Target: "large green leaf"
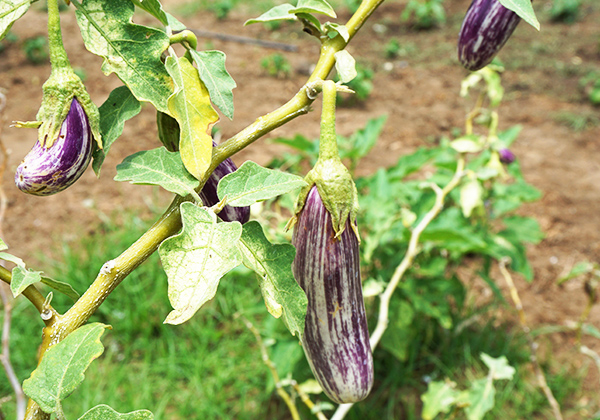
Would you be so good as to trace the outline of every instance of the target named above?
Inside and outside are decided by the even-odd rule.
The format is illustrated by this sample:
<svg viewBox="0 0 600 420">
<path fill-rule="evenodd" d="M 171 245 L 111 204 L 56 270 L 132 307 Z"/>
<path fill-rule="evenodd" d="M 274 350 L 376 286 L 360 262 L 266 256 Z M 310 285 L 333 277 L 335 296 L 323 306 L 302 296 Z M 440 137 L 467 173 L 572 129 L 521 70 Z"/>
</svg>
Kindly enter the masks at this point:
<svg viewBox="0 0 600 420">
<path fill-rule="evenodd" d="M 123 132 L 125 122 L 138 114 L 141 110 L 141 104 L 133 95 L 127 86 L 120 86 L 113 90 L 105 102 L 99 107 L 100 123 L 100 130 L 103 141 L 103 149 L 97 149 L 94 153 L 93 158 L 94 160 L 92 166 L 96 174 L 100 174 L 100 169 L 111 146 L 114 142 Z"/>
<path fill-rule="evenodd" d="M 134 4 L 128 1 L 92 0 L 71 0 L 77 9 L 76 13 L 77 19 L 86 48 L 91 52 L 104 58 L 102 69 L 105 74 L 116 73 L 127 86 L 138 100 L 152 103 L 159 110 L 168 114 L 167 99 L 173 91 L 173 83 L 161 60 L 161 55 L 169 46 L 169 37 L 162 31 L 157 29 L 135 24 L 131 22 L 134 12 Z"/>
<path fill-rule="evenodd" d="M 232 90 L 237 86 L 235 82 L 226 69 L 225 64 L 226 55 L 220 51 L 204 51 L 200 52 L 189 50 L 197 66 L 200 77 L 202 81 L 208 90 L 212 101 L 229 119 L 233 119 L 234 109 L 233 94 Z"/>
<path fill-rule="evenodd" d="M 247 161 L 236 171 L 229 174 L 220 180 L 218 187 L 218 195 L 221 200 L 227 197 L 227 204 L 236 207 L 243 207 L 287 193 L 307 185 L 305 181 L 299 176 L 280 171 L 265 168 L 251 161 Z"/>
<path fill-rule="evenodd" d="M 505 7 L 513 11 L 520 17 L 528 23 L 538 30 L 540 30 L 540 24 L 536 17 L 533 9 L 531 0 L 499 0 L 500 3 Z"/>
<path fill-rule="evenodd" d="M 185 197 L 189 194 L 194 192 L 194 188 L 199 187 L 199 181 L 190 174 L 184 167 L 179 153 L 168 151 L 163 147 L 147 151 L 141 151 L 125 158 L 123 162 L 117 166 L 117 174 L 114 179 L 117 181 L 129 181 L 134 184 L 140 184 L 159 185 L 167 190 Z"/>
<path fill-rule="evenodd" d="M 31 377 L 25 380 L 23 384 L 23 391 L 39 405 L 44 412 L 51 413 L 61 409 L 61 401 L 70 395 L 80 384 L 85 378 L 84 373 L 90 363 L 101 355 L 104 349 L 100 338 L 108 326 L 100 323 L 95 323 L 82 326 L 70 334 L 62 341 L 50 348 L 45 354 L 37 368 L 32 372 Z"/>
<path fill-rule="evenodd" d="M 156 18 L 164 25 L 168 25 L 168 21 L 166 13 L 165 13 L 161 4 L 158 0 L 131 0 L 134 4 L 147 12 Z"/>
<path fill-rule="evenodd" d="M 216 215 L 208 210 L 187 202 L 181 205 L 181 213 L 183 228 L 180 233 L 164 241 L 159 248 L 160 258 L 168 278 L 168 293 L 169 299 L 174 309 L 166 318 L 165 323 L 174 324 L 180 324 L 188 320 L 205 303 L 214 297 L 221 277 L 241 263 L 241 257 L 238 245 L 242 230 L 241 224 L 237 222 L 225 223 L 217 223 Z"/>
<path fill-rule="evenodd" d="M 261 226 L 258 222 L 252 221 L 244 224 L 240 244 L 240 249 L 242 253 L 244 265 L 257 273 L 261 290 L 269 313 L 277 318 L 282 316 L 287 327 L 292 334 L 302 337 L 304 329 L 307 301 L 306 295 L 294 278 L 291 268 L 295 255 L 295 248 L 290 244 L 271 244 L 265 236 Z"/>
<path fill-rule="evenodd" d="M 0 3 L 0 41 L 4 38 L 10 29 L 13 23 L 25 14 L 29 8 L 32 0 L 2 0 Z"/>
<path fill-rule="evenodd" d="M 186 169 L 199 180 L 203 177 L 211 162 L 213 145 L 210 133 L 213 125 L 218 121 L 219 117 L 211 105 L 209 93 L 206 87 L 200 79 L 198 71 L 186 58 L 167 57 L 166 66 L 168 72 L 172 76 L 176 86 L 176 91 L 168 98 L 168 105 L 170 113 L 177 121 L 180 127 L 180 146 L 181 158 Z"/>
<path fill-rule="evenodd" d="M 149 410 L 140 410 L 133 412 L 123 414 L 119 413 L 107 405 L 101 404 L 91 409 L 78 419 L 81 420 L 151 420 L 155 418 Z"/>
</svg>

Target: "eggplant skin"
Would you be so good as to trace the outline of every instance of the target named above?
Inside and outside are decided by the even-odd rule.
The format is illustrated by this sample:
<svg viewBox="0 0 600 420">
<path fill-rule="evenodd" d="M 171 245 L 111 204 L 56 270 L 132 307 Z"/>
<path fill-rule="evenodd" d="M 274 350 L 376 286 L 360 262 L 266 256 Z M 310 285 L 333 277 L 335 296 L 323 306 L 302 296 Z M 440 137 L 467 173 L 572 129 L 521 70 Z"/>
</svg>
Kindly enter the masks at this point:
<svg viewBox="0 0 600 420">
<path fill-rule="evenodd" d="M 350 403 L 363 400 L 369 393 L 373 384 L 374 371 L 361 283 L 358 239 L 347 221 L 346 228 L 338 239 L 334 239 L 331 217 L 324 206 L 317 189 L 313 186 L 299 215 L 292 241 L 297 251 L 292 267 L 296 279 L 307 295 L 308 304 L 302 345 L 314 375 L 329 398 L 338 403 Z"/>
<path fill-rule="evenodd" d="M 91 131 L 87 115 L 77 99 L 73 98 L 69 112 L 62 124 L 58 137 L 51 147 L 45 149 L 38 140 L 17 168 L 15 176 L 15 183 L 20 190 L 26 193 L 39 196 L 45 196 L 54 194 L 64 190 L 78 180 L 85 171 L 91 160 L 93 151 Z"/>
<path fill-rule="evenodd" d="M 204 204 L 210 207 L 220 202 L 217 193 L 218 182 L 225 176 L 237 170 L 237 166 L 229 157 L 220 164 L 217 167 L 208 180 L 199 194 Z M 234 207 L 227 205 L 217 214 L 223 221 L 228 222 L 238 221 L 242 224 L 246 223 L 250 217 L 250 207 Z M 213 141 L 213 146 L 217 145 Z"/>
<path fill-rule="evenodd" d="M 521 19 L 516 13 L 502 6 L 498 0 L 473 0 L 466 14 L 459 34 L 458 49 L 458 59 L 466 69 L 473 71 L 479 70 L 491 62 L 494 57 L 507 41 L 514 31 Z"/>
</svg>

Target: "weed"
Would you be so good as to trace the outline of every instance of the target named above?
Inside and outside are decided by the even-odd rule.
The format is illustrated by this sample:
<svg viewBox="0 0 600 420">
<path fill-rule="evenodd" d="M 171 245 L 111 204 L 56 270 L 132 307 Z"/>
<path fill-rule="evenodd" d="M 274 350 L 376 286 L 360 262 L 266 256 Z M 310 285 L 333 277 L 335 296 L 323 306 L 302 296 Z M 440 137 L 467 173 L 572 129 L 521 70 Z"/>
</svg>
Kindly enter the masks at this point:
<svg viewBox="0 0 600 420">
<path fill-rule="evenodd" d="M 289 62 L 286 57 L 279 53 L 275 53 L 265 57 L 261 61 L 261 67 L 266 71 L 268 75 L 272 77 L 285 78 L 289 77 L 291 73 L 291 66 Z"/>
<path fill-rule="evenodd" d="M 41 64 L 47 61 L 49 57 L 48 44 L 46 38 L 42 36 L 37 36 L 39 37 L 30 38 L 25 41 L 23 45 L 23 49 L 28 61 L 34 64 Z"/>
</svg>

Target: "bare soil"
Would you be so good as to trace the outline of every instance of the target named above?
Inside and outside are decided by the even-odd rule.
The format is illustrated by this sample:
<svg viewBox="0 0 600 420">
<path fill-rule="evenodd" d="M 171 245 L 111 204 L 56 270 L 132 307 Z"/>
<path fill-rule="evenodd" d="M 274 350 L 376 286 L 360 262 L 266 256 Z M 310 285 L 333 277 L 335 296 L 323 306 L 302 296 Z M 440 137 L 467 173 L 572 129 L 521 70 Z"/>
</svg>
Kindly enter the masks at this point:
<svg viewBox="0 0 600 420">
<path fill-rule="evenodd" d="M 560 288 L 555 282 L 578 261 L 600 262 L 600 127 L 593 122 L 600 117 L 600 110 L 586 101 L 585 90 L 578 81 L 591 71 L 600 71 L 600 5 L 589 1 L 578 23 L 571 25 L 550 23 L 547 18 L 547 0 L 534 3 L 543 23 L 541 33 L 522 22 L 499 56 L 507 67 L 503 77 L 506 98 L 500 109 L 500 130 L 520 123 L 524 129 L 512 149 L 519 158 L 526 179 L 544 193 L 541 201 L 525 206 L 522 213 L 537 218 L 547 237 L 529 251 L 536 278 L 530 285 L 519 278 L 517 284 L 532 328 L 548 324 L 561 325 L 578 319 L 586 302 L 582 281 L 573 281 Z M 98 228 L 104 216 L 117 216 L 127 208 L 148 214 L 171 201 L 169 195 L 152 188 L 113 182 L 116 165 L 132 152 L 158 147 L 153 107 L 146 105 L 139 116 L 127 123 L 123 137 L 114 144 L 98 180 L 90 168 L 78 183 L 59 195 L 41 198 L 26 195 L 17 190 L 12 179 L 16 167 L 35 141 L 35 130 L 10 128 L 11 120 L 34 120 L 41 99 L 41 87 L 50 70 L 48 64 L 34 65 L 27 61 L 21 47 L 25 39 L 44 34 L 46 17 L 35 5 L 26 17 L 12 27 L 19 40 L 0 54 L 0 85 L 8 99 L 1 116 L 0 136 L 11 157 L 2 184 L 8 203 L 1 235 L 15 253 L 40 270 L 49 259 L 60 256 L 61 241 L 72 242 Z M 359 106 L 338 110 L 338 129 L 344 136 L 363 126 L 368 119 L 387 113 L 388 120 L 377 145 L 358 167 L 361 176 L 395 163 L 398 157 L 449 133 L 453 127 L 461 127 L 472 101 L 459 97 L 460 81 L 467 73 L 457 62 L 455 51 L 456 38 L 468 0 L 445 1 L 448 20 L 444 28 L 417 33 L 399 19 L 406 2 L 384 4 L 352 42 L 349 51 L 376 72 L 373 93 Z M 290 24 L 271 34 L 260 25 L 241 26 L 248 17 L 245 11 L 234 11 L 225 21 L 217 21 L 209 12 L 180 17 L 188 27 L 287 43 L 299 47 L 296 53 L 281 52 L 291 64 L 294 72 L 285 79 L 270 78 L 260 66 L 260 59 L 275 52 L 261 47 L 211 39 L 200 39 L 200 45 L 226 52 L 228 69 L 238 84 L 235 94 L 235 120 L 222 119 L 219 126 L 226 139 L 256 119 L 286 102 L 301 87 L 318 55 L 318 42 Z M 102 60 L 84 50 L 72 11 L 63 14 L 63 28 L 66 46 L 72 64 L 85 72 L 88 90 L 98 106 L 120 82 L 114 75 L 106 77 L 99 71 Z M 280 128 L 266 137 L 302 135 L 318 137 L 319 112 L 312 112 Z M 238 164 L 249 158 L 263 164 L 285 148 L 261 140 L 234 159 Z M 573 351 L 572 335 L 552 335 L 551 350 L 563 355 L 565 360 L 585 359 Z M 384 57 L 384 44 L 395 36 L 408 53 L 390 61 Z M 593 364 L 588 364 L 587 398 L 598 398 L 598 375 Z M 590 123 L 577 132 L 563 121 L 588 119 Z M 600 328 L 600 306 L 593 308 L 589 321 Z M 175 10 L 182 0 L 163 1 L 168 10 Z M 586 339 L 585 344 L 600 353 L 600 342 Z M 339 17 L 342 23 L 348 14 Z"/>
</svg>

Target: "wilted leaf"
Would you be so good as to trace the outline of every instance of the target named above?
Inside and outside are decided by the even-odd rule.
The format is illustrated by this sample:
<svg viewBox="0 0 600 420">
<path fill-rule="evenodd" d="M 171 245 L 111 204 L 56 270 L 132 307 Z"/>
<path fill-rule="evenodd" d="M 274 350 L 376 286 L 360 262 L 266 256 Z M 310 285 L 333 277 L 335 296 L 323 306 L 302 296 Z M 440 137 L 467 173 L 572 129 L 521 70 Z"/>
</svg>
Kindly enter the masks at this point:
<svg viewBox="0 0 600 420">
<path fill-rule="evenodd" d="M 345 50 L 341 50 L 334 54 L 336 62 L 335 63 L 336 70 L 340 79 L 343 83 L 347 83 L 354 79 L 357 75 L 355 64 L 355 59 Z"/>
<path fill-rule="evenodd" d="M 140 410 L 133 412 L 123 414 L 119 413 L 107 405 L 101 404 L 91 409 L 78 419 L 81 420 L 153 420 L 154 418 L 153 414 L 147 410 Z"/>
<path fill-rule="evenodd" d="M 464 217 L 469 218 L 471 215 L 474 209 L 483 205 L 483 189 L 481 185 L 477 179 L 472 179 L 463 185 L 460 190 L 460 204 Z"/>
<path fill-rule="evenodd" d="M 477 153 L 481 151 L 483 147 L 480 137 L 476 135 L 471 135 L 467 136 L 464 136 L 456 139 L 451 142 L 449 146 L 459 153 Z"/>
<path fill-rule="evenodd" d="M 36 369 L 32 372 L 31 377 L 25 380 L 23 384 L 23 391 L 39 405 L 44 412 L 53 414 L 60 406 L 60 401 L 69 396 L 80 384 L 85 378 L 84 373 L 92 361 L 99 357 L 105 349 L 99 339 L 108 326 L 100 323 L 94 323 L 85 325 L 72 332 L 63 340 L 49 349 Z"/>
<path fill-rule="evenodd" d="M 216 215 L 208 210 L 187 202 L 181 205 L 181 213 L 183 228 L 180 233 L 164 241 L 159 248 L 160 258 L 168 278 L 168 293 L 169 299 L 174 309 L 166 318 L 165 323 L 174 324 L 180 324 L 188 320 L 205 303 L 214 297 L 220 278 L 241 263 L 241 257 L 238 245 L 242 230 L 241 224 L 237 222 L 223 223 L 217 223 Z"/>
<path fill-rule="evenodd" d="M 137 100 L 150 102 L 160 111 L 168 113 L 167 99 L 173 91 L 173 83 L 161 60 L 161 55 L 169 46 L 169 37 L 161 30 L 131 23 L 134 12 L 134 4 L 129 1 L 80 0 L 71 0 L 77 9 L 76 13 L 77 19 L 86 48 L 91 52 L 104 58 L 102 70 L 107 75 L 113 72 L 127 85 Z"/>
<path fill-rule="evenodd" d="M 229 174 L 220 180 L 218 187 L 218 197 L 221 200 L 227 197 L 227 204 L 236 207 L 243 207 L 281 195 L 305 186 L 307 185 L 303 178 L 295 175 L 280 171 L 265 168 L 251 161 L 247 161 L 239 167 L 237 171 Z"/>
<path fill-rule="evenodd" d="M 220 51 L 205 51 L 199 52 L 190 50 L 192 56 L 197 66 L 200 77 L 202 81 L 208 90 L 212 101 L 229 119 L 233 119 L 234 109 L 233 94 L 232 90 L 236 87 L 236 83 L 227 71 L 225 65 L 226 55 Z"/>
<path fill-rule="evenodd" d="M 252 221 L 244 224 L 240 244 L 240 249 L 242 253 L 244 265 L 256 272 L 259 279 L 259 284 L 269 313 L 278 319 L 282 314 L 284 322 L 292 334 L 302 337 L 306 315 L 307 299 L 305 294 L 296 281 L 292 273 L 291 266 L 295 256 L 295 248 L 289 244 L 271 244 L 265 236 L 261 226 L 258 222 Z"/>
<path fill-rule="evenodd" d="M 185 167 L 197 180 L 203 177 L 211 162 L 213 145 L 210 133 L 212 127 L 219 119 L 218 115 L 211 105 L 209 93 L 207 89 L 200 79 L 198 71 L 186 58 L 180 58 L 168 57 L 166 63 L 167 70 L 175 82 L 176 90 L 168 99 L 168 106 L 170 113 L 177 121 L 180 127 L 180 146 L 181 158 Z"/>
<path fill-rule="evenodd" d="M 92 166 L 96 174 L 99 175 L 101 166 L 113 143 L 123 132 L 125 122 L 138 114 L 141 110 L 141 104 L 126 86 L 120 86 L 112 91 L 106 101 L 99 107 L 100 121 L 100 128 L 103 144 L 103 149 L 97 149 L 94 153 L 93 158 L 94 160 Z"/>
<path fill-rule="evenodd" d="M 125 158 L 123 162 L 117 166 L 117 174 L 114 179 L 117 181 L 129 181 L 134 184 L 142 184 L 159 185 L 167 190 L 185 197 L 189 194 L 193 192 L 195 188 L 199 186 L 199 181 L 192 176 L 184 167 L 178 152 L 169 152 L 163 147 L 151 150 L 139 152 Z"/>
</svg>

